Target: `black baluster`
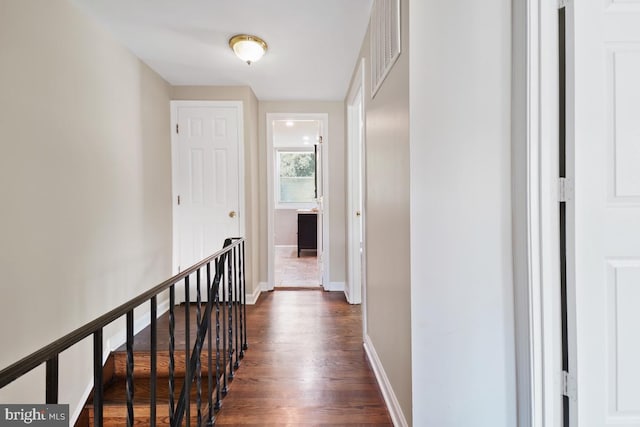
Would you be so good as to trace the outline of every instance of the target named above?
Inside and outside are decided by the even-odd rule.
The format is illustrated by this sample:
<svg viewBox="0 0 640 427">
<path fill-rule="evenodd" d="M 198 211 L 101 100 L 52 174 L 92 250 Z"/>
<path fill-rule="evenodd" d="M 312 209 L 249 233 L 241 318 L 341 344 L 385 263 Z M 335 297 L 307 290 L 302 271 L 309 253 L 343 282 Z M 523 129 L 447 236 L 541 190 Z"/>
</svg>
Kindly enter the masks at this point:
<svg viewBox="0 0 640 427">
<path fill-rule="evenodd" d="M 150 320 L 151 333 L 150 340 L 151 362 L 150 371 L 150 427 L 156 427 L 156 416 L 157 384 L 157 296 L 151 297 Z"/>
<path fill-rule="evenodd" d="M 126 350 L 127 354 L 126 363 L 126 372 L 127 370 L 126 385 L 127 411 L 127 424 L 129 427 L 133 426 L 134 420 L 133 404 L 134 394 L 133 367 L 134 369 L 133 342 L 134 314 L 132 309 L 126 313 Z"/>
<path fill-rule="evenodd" d="M 188 274 L 185 278 L 185 338 L 185 371 L 184 388 L 186 392 L 185 395 L 185 414 L 186 426 L 190 427 L 190 394 L 192 374 L 190 364 L 190 320 L 190 277 Z"/>
<path fill-rule="evenodd" d="M 202 422 L 202 411 L 201 413 L 202 397 L 201 358 L 201 348 L 198 343 L 196 350 L 197 357 L 196 362 L 196 367 L 197 397 L 197 426 L 201 426 Z M 199 268 L 197 271 L 197 283 L 196 287 L 197 295 L 196 316 L 197 336 L 199 336 L 202 327 L 201 310 L 201 272 Z"/>
<path fill-rule="evenodd" d="M 213 286 L 214 302 L 216 305 L 216 402 L 215 409 L 219 410 L 222 405 L 222 401 L 220 393 L 220 328 L 220 278 L 220 257 L 216 261 L 216 272 Z"/>
<path fill-rule="evenodd" d="M 239 246 L 235 246 L 233 250 L 234 256 L 234 293 L 233 297 L 234 317 L 235 341 L 235 345 L 234 349 L 235 353 L 235 361 L 234 368 L 237 370 L 239 367 L 239 353 L 240 355 L 239 346 L 239 333 L 238 335 L 239 327 L 239 297 L 238 299 L 239 291 Z"/>
<path fill-rule="evenodd" d="M 175 416 L 175 404 L 174 400 L 175 378 L 175 304 L 175 285 L 171 285 L 170 290 L 169 326 L 169 416 L 171 424 L 173 424 Z"/>
<path fill-rule="evenodd" d="M 227 376 L 227 357 L 228 353 L 227 336 L 227 306 L 226 302 L 227 294 L 227 282 L 229 278 L 227 270 L 227 264 L 229 260 L 228 253 L 224 253 L 223 272 L 223 279 L 221 282 L 221 306 L 222 322 L 221 326 L 222 344 L 222 360 L 221 371 L 223 383 L 222 392 L 222 396 L 225 397 L 228 391 Z"/>
<path fill-rule="evenodd" d="M 94 332 L 94 380 L 94 427 L 103 427 L 103 392 L 104 394 L 103 385 L 103 367 L 102 363 L 103 343 L 103 331 L 102 328 Z"/>
<path fill-rule="evenodd" d="M 245 262 L 244 264 L 245 258 L 245 242 L 243 241 L 241 245 L 242 247 L 242 266 L 241 270 L 242 274 L 242 279 L 241 283 L 242 287 L 242 295 L 243 299 L 242 306 L 242 311 L 244 312 L 243 321 L 242 323 L 244 328 L 244 333 L 242 338 L 243 340 L 242 348 L 242 352 L 241 356 L 244 357 L 244 350 L 248 350 L 246 319 L 247 319 L 246 312 L 246 285 L 244 268 Z"/>
<path fill-rule="evenodd" d="M 228 376 L 229 380 L 233 380 L 234 376 L 233 357 L 233 309 L 232 302 L 233 296 L 232 294 L 234 278 L 233 273 L 233 266 L 234 262 L 233 251 L 232 249 L 227 252 L 228 257 L 228 286 L 227 295 L 228 335 L 228 346 L 229 368 L 229 372 Z"/>
<path fill-rule="evenodd" d="M 207 366 L 208 388 L 208 411 L 207 426 L 210 427 L 214 425 L 215 421 L 213 411 L 213 383 L 212 360 L 212 322 L 211 309 L 213 302 L 213 295 L 211 277 L 211 272 L 210 263 L 207 263 L 206 267 L 207 287 L 207 304 L 209 315 L 205 320 L 208 324 L 207 351 L 208 349 Z"/>
<path fill-rule="evenodd" d="M 57 355 L 46 361 L 46 388 L 45 392 L 46 396 L 46 404 L 58 404 L 59 366 L 59 362 L 58 355 Z"/>
</svg>

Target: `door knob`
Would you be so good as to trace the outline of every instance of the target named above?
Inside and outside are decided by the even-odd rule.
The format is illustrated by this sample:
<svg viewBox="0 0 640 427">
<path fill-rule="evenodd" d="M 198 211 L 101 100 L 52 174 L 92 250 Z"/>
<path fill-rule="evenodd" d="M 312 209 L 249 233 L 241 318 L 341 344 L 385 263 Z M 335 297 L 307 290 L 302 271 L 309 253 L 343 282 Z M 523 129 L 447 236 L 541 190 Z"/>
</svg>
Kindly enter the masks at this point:
<svg viewBox="0 0 640 427">
<path fill-rule="evenodd" d="M 228 215 L 230 218 L 234 218 L 236 216 L 236 212 L 234 211 L 230 211 Z"/>
<path fill-rule="evenodd" d="M 356 216 L 359 217 L 361 216 L 361 212 L 360 211 L 356 211 Z"/>
</svg>

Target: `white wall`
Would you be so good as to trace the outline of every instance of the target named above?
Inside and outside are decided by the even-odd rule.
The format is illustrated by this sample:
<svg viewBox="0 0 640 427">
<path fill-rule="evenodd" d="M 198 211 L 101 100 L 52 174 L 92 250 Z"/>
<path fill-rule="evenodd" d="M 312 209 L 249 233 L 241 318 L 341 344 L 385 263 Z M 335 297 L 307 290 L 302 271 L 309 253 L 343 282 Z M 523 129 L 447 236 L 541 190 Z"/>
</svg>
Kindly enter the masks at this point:
<svg viewBox="0 0 640 427">
<path fill-rule="evenodd" d="M 0 286 L 0 369 L 9 365 L 171 276 L 171 171 L 169 130 L 169 85 L 66 0 L 3 0 L 0 4 L 0 126 L 2 130 L 0 162 L 0 199 L 2 203 L 0 227 L 0 268 L 3 276 Z M 89 342 L 61 355 L 61 403 L 70 403 L 72 414 L 91 380 L 91 346 Z M 43 376 L 11 385 L 0 393 L 0 402 L 42 402 L 44 398 Z"/>
<path fill-rule="evenodd" d="M 297 245 L 297 209 L 275 209 L 274 214 L 274 246 L 283 245 L 288 246 L 293 245 Z"/>
<path fill-rule="evenodd" d="M 411 0 L 410 29 L 411 59 L 410 63 L 411 237 L 411 300 L 413 424 L 417 426 L 461 426 L 512 427 L 516 425 L 514 332 L 511 237 L 510 120 L 510 39 L 511 1 L 505 0 L 443 2 L 439 0 Z"/>
</svg>

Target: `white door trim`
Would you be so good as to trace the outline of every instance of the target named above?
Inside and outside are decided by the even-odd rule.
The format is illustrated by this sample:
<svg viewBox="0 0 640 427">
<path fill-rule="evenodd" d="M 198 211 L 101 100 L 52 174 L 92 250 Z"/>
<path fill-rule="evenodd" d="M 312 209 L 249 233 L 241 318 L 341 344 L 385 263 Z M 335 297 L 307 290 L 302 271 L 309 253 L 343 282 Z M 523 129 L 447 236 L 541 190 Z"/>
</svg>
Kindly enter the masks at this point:
<svg viewBox="0 0 640 427">
<path fill-rule="evenodd" d="M 238 134 L 238 141 L 239 145 L 238 150 L 239 196 L 239 223 L 241 236 L 232 236 L 235 237 L 240 237 L 245 235 L 247 216 L 245 206 L 245 178 L 244 155 L 244 126 L 243 105 L 242 101 L 170 101 L 171 119 L 171 126 L 170 130 L 171 134 L 172 172 L 172 245 L 173 249 L 172 254 L 172 266 L 173 274 L 178 274 L 178 258 L 177 260 L 178 248 L 176 247 L 177 237 L 177 228 L 175 223 L 177 204 L 177 177 L 175 173 L 177 169 L 177 155 L 178 151 L 177 146 L 177 133 L 176 129 L 178 121 L 178 108 L 182 106 L 187 107 L 229 107 L 236 108 L 237 112 Z"/>
<path fill-rule="evenodd" d="M 364 155 L 363 150 L 364 133 L 365 107 L 364 85 L 365 59 L 362 57 L 350 91 L 347 98 L 347 121 L 348 137 L 347 141 L 348 147 L 347 168 L 347 228 L 348 232 L 347 249 L 347 275 L 348 279 L 345 291 L 348 301 L 353 304 L 363 303 L 363 295 L 365 291 L 365 258 L 364 243 L 361 257 L 359 248 L 354 248 L 354 223 L 355 205 L 354 194 L 356 190 L 357 180 L 356 171 L 360 173 L 360 183 L 364 182 L 364 162 L 360 165 L 361 159 Z M 362 230 L 364 230 L 366 216 L 364 210 L 365 206 L 364 199 L 365 195 L 364 186 L 360 185 L 360 197 L 362 201 L 360 221 Z M 362 123 L 354 117 L 354 105 L 358 101 L 362 109 Z M 360 268 L 360 279 L 358 284 L 354 283 L 355 272 L 352 270 L 359 264 Z M 362 261 L 354 265 L 352 256 L 358 256 Z M 365 329 L 366 313 L 363 304 L 363 330 Z M 359 130 L 354 129 L 354 126 L 360 126 Z M 358 140 L 354 140 L 357 132 Z M 364 235 L 360 237 L 364 241 Z"/>
<path fill-rule="evenodd" d="M 322 159 L 323 214 L 322 219 L 323 245 L 323 266 L 322 285 L 327 289 L 330 285 L 330 250 L 329 215 L 330 211 L 329 194 L 329 149 L 330 145 L 329 136 L 329 122 L 327 113 L 266 113 L 267 187 L 267 240 L 268 248 L 267 270 L 268 276 L 265 290 L 273 290 L 275 285 L 274 270 L 274 238 L 275 220 L 274 216 L 275 206 L 274 181 L 274 153 L 272 125 L 273 120 L 318 120 L 322 122 L 322 134 L 323 138 Z"/>
<path fill-rule="evenodd" d="M 558 173 L 558 35 L 557 1 L 529 0 L 523 4 L 514 3 L 513 42 L 513 118 L 512 141 L 514 279 L 515 287 L 517 394 L 519 427 L 561 426 L 562 422 L 560 285 L 559 256 Z"/>
</svg>

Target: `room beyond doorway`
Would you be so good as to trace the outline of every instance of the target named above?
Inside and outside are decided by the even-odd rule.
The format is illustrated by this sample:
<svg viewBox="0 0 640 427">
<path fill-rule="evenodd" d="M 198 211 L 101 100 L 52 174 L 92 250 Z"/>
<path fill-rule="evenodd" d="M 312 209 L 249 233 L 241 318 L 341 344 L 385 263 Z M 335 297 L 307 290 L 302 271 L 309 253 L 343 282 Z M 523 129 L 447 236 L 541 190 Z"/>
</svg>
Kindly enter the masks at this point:
<svg viewBox="0 0 640 427">
<path fill-rule="evenodd" d="M 278 114 L 267 114 L 267 168 L 269 209 L 268 214 L 268 290 L 277 287 L 315 287 L 326 286 L 328 279 L 328 243 L 327 152 L 326 130 L 328 125 L 327 114 Z"/>
</svg>

